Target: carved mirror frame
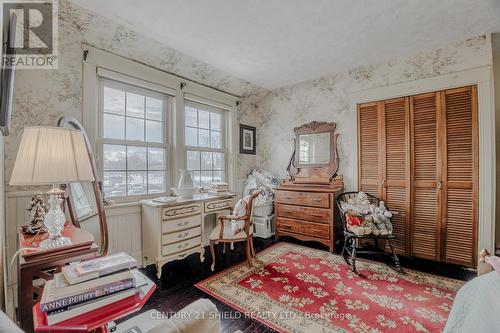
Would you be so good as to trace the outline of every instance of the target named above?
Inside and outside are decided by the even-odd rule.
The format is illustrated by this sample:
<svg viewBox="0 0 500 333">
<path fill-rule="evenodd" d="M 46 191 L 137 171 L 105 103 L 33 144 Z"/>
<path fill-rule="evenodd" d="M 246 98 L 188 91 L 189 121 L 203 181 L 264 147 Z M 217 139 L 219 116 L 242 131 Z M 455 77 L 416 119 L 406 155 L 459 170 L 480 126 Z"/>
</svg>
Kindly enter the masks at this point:
<svg viewBox="0 0 500 333">
<path fill-rule="evenodd" d="M 336 177 L 339 166 L 339 160 L 337 148 L 337 142 L 338 134 L 335 133 L 336 126 L 336 122 L 321 122 L 313 121 L 311 122 L 294 128 L 294 132 L 295 136 L 294 141 L 294 150 L 287 169 L 291 181 L 298 183 L 324 184 L 329 183 Z M 302 165 L 299 163 L 300 141 L 300 136 L 307 134 L 319 134 L 322 133 L 330 133 L 330 158 L 329 163 L 323 164 L 318 164 Z"/>
</svg>

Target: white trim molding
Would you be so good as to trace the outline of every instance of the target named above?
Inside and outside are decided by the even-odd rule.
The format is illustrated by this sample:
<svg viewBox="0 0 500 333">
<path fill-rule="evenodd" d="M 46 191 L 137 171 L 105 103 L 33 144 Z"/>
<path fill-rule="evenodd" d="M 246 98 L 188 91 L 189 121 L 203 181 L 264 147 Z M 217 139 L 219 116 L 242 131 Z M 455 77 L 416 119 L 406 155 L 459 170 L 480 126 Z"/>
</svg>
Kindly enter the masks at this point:
<svg viewBox="0 0 500 333">
<path fill-rule="evenodd" d="M 478 252 L 484 248 L 495 250 L 495 224 L 496 186 L 495 115 L 493 81 L 493 70 L 491 66 L 485 66 L 448 74 L 387 86 L 349 93 L 350 109 L 357 115 L 357 104 L 368 102 L 443 90 L 470 85 L 476 85 L 478 93 L 479 149 L 479 202 L 478 241 Z M 354 175 L 358 174 L 357 145 L 356 149 L 354 169 Z M 357 120 L 354 125 L 357 134 Z M 357 188 L 357 177 L 353 177 L 355 181 Z"/>
</svg>

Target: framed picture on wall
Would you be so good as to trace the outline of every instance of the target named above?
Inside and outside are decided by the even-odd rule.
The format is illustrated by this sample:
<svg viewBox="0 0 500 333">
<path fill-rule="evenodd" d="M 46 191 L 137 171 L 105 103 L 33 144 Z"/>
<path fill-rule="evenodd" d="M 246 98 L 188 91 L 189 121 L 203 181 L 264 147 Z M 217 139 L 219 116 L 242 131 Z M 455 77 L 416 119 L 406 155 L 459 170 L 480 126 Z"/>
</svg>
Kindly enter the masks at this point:
<svg viewBox="0 0 500 333">
<path fill-rule="evenodd" d="M 240 124 L 240 154 L 256 154 L 256 128 L 251 126 Z"/>
</svg>

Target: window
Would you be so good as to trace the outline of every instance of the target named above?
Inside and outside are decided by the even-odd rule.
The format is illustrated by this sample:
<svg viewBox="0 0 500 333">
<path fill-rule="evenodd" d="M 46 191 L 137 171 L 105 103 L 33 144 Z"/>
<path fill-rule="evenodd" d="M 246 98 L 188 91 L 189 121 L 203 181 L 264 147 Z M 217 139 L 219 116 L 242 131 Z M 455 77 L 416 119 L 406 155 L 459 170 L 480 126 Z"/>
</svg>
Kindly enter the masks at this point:
<svg viewBox="0 0 500 333">
<path fill-rule="evenodd" d="M 225 111 L 200 104 L 186 102 L 185 111 L 185 138 L 187 169 L 193 171 L 195 186 L 207 187 L 213 182 L 218 182 L 225 181 L 226 177 L 225 172 L 225 139 L 224 135 L 225 121 Z"/>
<path fill-rule="evenodd" d="M 104 192 L 107 197 L 118 197 L 165 193 L 167 186 L 167 155 L 168 151 L 167 138 L 167 122 L 168 96 L 157 92 L 105 79 L 100 79 L 99 92 L 99 108 L 101 117 L 102 163 Z"/>
</svg>

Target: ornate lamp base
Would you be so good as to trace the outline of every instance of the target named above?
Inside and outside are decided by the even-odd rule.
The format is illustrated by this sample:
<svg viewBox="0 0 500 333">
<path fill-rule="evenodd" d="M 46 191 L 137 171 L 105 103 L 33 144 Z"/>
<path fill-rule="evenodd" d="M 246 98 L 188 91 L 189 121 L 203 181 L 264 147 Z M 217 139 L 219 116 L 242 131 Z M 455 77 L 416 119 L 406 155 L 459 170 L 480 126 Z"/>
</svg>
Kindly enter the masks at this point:
<svg viewBox="0 0 500 333">
<path fill-rule="evenodd" d="M 39 248 L 42 249 L 47 249 L 56 248 L 72 244 L 72 242 L 70 238 L 61 236 L 53 239 L 51 238 L 46 239 L 41 242 L 40 241 Z"/>
</svg>

